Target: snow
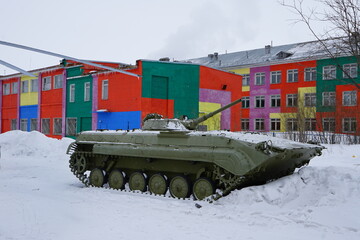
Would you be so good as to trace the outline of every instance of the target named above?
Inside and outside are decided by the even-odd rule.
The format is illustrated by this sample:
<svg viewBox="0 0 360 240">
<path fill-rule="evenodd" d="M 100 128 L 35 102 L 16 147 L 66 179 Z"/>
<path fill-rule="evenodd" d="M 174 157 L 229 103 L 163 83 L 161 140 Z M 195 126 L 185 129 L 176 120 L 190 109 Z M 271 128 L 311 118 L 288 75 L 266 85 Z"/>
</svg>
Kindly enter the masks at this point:
<svg viewBox="0 0 360 240">
<path fill-rule="evenodd" d="M 12 131 L 0 135 L 1 156 L 0 161 L 0 239 L 24 239 L 28 240 L 57 239 L 175 239 L 324 239 L 360 239 L 360 145 L 327 145 L 322 156 L 314 158 L 309 165 L 300 169 L 294 174 L 263 185 L 250 187 L 235 191 L 214 203 L 181 200 L 144 194 L 118 191 L 101 188 L 86 188 L 71 173 L 68 166 L 68 157 L 65 153 L 68 145 L 74 140 L 65 138 L 61 140 L 51 139 L 37 132 Z M 196 203 L 203 207 L 197 208 Z"/>
</svg>

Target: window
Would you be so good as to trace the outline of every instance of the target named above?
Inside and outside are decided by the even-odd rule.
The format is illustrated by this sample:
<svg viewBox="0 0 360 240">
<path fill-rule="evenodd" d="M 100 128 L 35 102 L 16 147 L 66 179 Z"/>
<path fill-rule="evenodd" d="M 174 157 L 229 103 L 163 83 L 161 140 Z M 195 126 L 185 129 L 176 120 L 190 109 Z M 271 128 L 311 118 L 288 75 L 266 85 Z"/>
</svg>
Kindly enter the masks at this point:
<svg viewBox="0 0 360 240">
<path fill-rule="evenodd" d="M 305 68 L 304 71 L 305 75 L 304 73 L 304 81 L 316 81 L 316 68 Z"/>
<path fill-rule="evenodd" d="M 312 107 L 316 106 L 316 93 L 305 93 L 304 95 L 305 103 L 304 101 L 304 106 L 308 107 Z"/>
<path fill-rule="evenodd" d="M 287 70 L 287 82 L 298 82 L 298 70 L 296 69 L 290 69 L 292 70 Z"/>
<path fill-rule="evenodd" d="M 312 118 L 306 118 L 305 121 L 305 131 L 316 131 L 316 119 Z"/>
<path fill-rule="evenodd" d="M 332 132 L 336 131 L 335 130 L 335 118 L 323 118 L 323 131 Z"/>
<path fill-rule="evenodd" d="M 249 119 L 242 119 L 241 122 L 241 127 L 242 131 L 248 131 L 249 129 L 249 121 L 250 123 Z"/>
<path fill-rule="evenodd" d="M 50 119 L 41 119 L 41 132 L 44 134 L 50 134 Z"/>
<path fill-rule="evenodd" d="M 90 82 L 85 82 L 84 85 L 84 101 L 90 101 Z"/>
<path fill-rule="evenodd" d="M 17 130 L 17 119 L 11 119 L 11 124 L 10 129 L 13 130 Z"/>
<path fill-rule="evenodd" d="M 62 133 L 62 119 L 60 118 L 54 118 L 54 123 L 53 128 L 54 126 L 53 133 L 55 135 L 61 135 Z"/>
<path fill-rule="evenodd" d="M 11 92 L 13 94 L 17 94 L 18 92 L 18 82 L 12 82 L 11 85 L 11 89 L 12 87 Z"/>
<path fill-rule="evenodd" d="M 264 119 L 255 119 L 255 130 L 263 131 L 265 128 L 264 123 Z"/>
<path fill-rule="evenodd" d="M 32 120 L 31 118 L 30 131 L 34 131 L 38 130 L 37 127 L 38 122 L 36 118 L 33 118 Z"/>
<path fill-rule="evenodd" d="M 26 119 L 21 119 L 20 122 L 20 130 L 23 131 L 27 131 L 27 126 L 28 120 Z"/>
<path fill-rule="evenodd" d="M 26 80 L 27 81 L 22 81 L 21 84 L 21 92 L 23 93 L 27 93 L 29 90 L 28 86 L 29 82 Z"/>
<path fill-rule="evenodd" d="M 288 118 L 286 122 L 287 126 L 287 131 L 297 131 L 298 129 L 297 119 L 293 118 L 289 118 L 289 120 Z"/>
<path fill-rule="evenodd" d="M 66 127 L 66 135 L 70 136 L 74 136 L 76 135 L 76 131 L 77 119 L 75 118 L 67 118 Z"/>
<path fill-rule="evenodd" d="M 42 90 L 45 91 L 50 90 L 51 88 L 51 76 L 47 76 L 49 77 L 44 77 L 42 80 Z"/>
<path fill-rule="evenodd" d="M 325 106 L 335 106 L 336 98 L 336 93 L 334 92 L 323 92 L 322 95 L 322 105 Z"/>
<path fill-rule="evenodd" d="M 355 106 L 357 102 L 357 98 L 356 91 L 344 91 L 343 94 L 343 106 Z"/>
<path fill-rule="evenodd" d="M 271 103 L 271 107 L 280 107 L 280 102 L 281 98 L 280 100 L 280 95 L 271 95 L 270 97 Z"/>
<path fill-rule="evenodd" d="M 297 94 L 287 94 L 287 107 L 296 107 L 297 105 Z"/>
<path fill-rule="evenodd" d="M 280 128 L 281 124 L 280 126 L 281 122 L 280 119 L 271 119 L 270 126 L 271 124 L 271 131 L 280 131 Z"/>
<path fill-rule="evenodd" d="M 63 76 L 61 75 L 55 75 L 54 78 L 54 89 L 57 89 L 62 88 Z"/>
<path fill-rule="evenodd" d="M 356 118 L 343 118 L 343 132 L 355 132 L 356 130 Z"/>
<path fill-rule="evenodd" d="M 343 78 L 357 78 L 358 72 L 358 67 L 356 63 L 351 63 L 353 64 L 344 64 L 343 67 Z"/>
<path fill-rule="evenodd" d="M 69 102 L 75 102 L 75 84 L 70 84 L 69 91 Z"/>
<path fill-rule="evenodd" d="M 265 83 L 265 73 L 261 72 L 263 73 L 256 73 L 255 76 L 255 85 L 264 85 Z"/>
<path fill-rule="evenodd" d="M 255 107 L 258 108 L 264 108 L 265 106 L 265 96 L 256 96 L 255 99 Z"/>
<path fill-rule="evenodd" d="M 8 84 L 4 84 L 3 87 L 3 95 L 9 95 L 10 93 L 10 83 L 6 83 Z"/>
<path fill-rule="evenodd" d="M 31 82 L 31 92 L 38 92 L 38 79 L 32 79 Z"/>
<path fill-rule="evenodd" d="M 249 108 L 250 106 L 250 97 L 242 97 L 242 108 Z"/>
<path fill-rule="evenodd" d="M 102 83 L 102 100 L 107 100 L 108 98 L 108 80 L 103 80 Z"/>
<path fill-rule="evenodd" d="M 242 80 L 242 86 L 249 86 L 250 84 L 250 75 L 248 74 L 243 74 L 242 77 L 243 77 Z"/>
<path fill-rule="evenodd" d="M 273 84 L 277 84 L 281 82 L 281 71 L 273 71 L 270 73 L 271 75 L 270 83 Z"/>
<path fill-rule="evenodd" d="M 323 69 L 323 80 L 328 80 L 337 78 L 336 77 L 336 66 L 334 65 L 330 65 L 328 66 L 324 66 Z"/>
</svg>

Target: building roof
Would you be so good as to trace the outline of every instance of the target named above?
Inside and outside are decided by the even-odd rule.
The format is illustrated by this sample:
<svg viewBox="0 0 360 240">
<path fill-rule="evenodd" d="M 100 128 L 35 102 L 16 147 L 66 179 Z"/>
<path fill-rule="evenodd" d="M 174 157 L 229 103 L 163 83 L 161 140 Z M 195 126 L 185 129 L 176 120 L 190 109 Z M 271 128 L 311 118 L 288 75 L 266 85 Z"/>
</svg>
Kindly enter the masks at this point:
<svg viewBox="0 0 360 240">
<path fill-rule="evenodd" d="M 253 66 L 257 66 L 278 64 L 290 62 L 312 60 L 317 59 L 326 58 L 326 53 L 321 44 L 317 41 L 310 41 L 312 42 L 307 42 L 283 45 L 279 46 L 272 46 L 268 45 L 263 48 L 256 49 L 231 53 L 221 54 L 213 53 L 215 54 L 210 54 L 206 57 L 197 58 L 186 60 L 191 63 L 203 65 L 215 68 L 227 69 L 228 70 Z"/>
</svg>

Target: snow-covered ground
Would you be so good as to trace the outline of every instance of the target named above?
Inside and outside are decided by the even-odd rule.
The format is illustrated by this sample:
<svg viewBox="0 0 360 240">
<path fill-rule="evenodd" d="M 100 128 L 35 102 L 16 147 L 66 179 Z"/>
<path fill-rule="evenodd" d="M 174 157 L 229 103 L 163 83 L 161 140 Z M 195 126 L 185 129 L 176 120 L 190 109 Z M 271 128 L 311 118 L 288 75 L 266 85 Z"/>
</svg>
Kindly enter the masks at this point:
<svg viewBox="0 0 360 240">
<path fill-rule="evenodd" d="M 0 135 L 1 156 L 0 161 L 0 239 L 22 239 L 26 240 L 65 239 L 176 239 L 314 239 L 360 239 L 360 146 L 328 145 L 322 156 L 314 158 L 308 166 L 302 168 L 294 174 L 261 186 L 255 186 L 236 191 L 214 203 L 198 202 L 202 207 L 197 209 L 193 200 L 178 200 L 170 198 L 95 188 L 85 188 L 71 173 L 68 166 L 68 157 L 65 152 L 71 139 L 54 140 L 36 132 L 27 133 L 19 131 L 13 131 Z"/>
</svg>

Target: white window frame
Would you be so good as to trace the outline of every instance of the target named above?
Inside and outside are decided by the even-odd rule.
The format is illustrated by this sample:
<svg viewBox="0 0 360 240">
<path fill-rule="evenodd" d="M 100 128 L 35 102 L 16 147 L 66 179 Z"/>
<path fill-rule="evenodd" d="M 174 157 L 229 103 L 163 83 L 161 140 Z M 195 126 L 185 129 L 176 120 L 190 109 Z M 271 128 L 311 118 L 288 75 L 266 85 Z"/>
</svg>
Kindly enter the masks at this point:
<svg viewBox="0 0 360 240">
<path fill-rule="evenodd" d="M 14 82 L 12 82 L 11 85 L 11 94 L 17 94 L 18 92 L 18 82 L 16 81 Z"/>
<path fill-rule="evenodd" d="M 20 130 L 23 131 L 28 131 L 28 119 L 26 118 L 22 118 L 24 119 L 20 119 Z"/>
<path fill-rule="evenodd" d="M 287 71 L 287 82 L 290 83 L 294 82 L 298 82 L 298 69 L 290 69 L 288 70 Z"/>
<path fill-rule="evenodd" d="M 67 118 L 66 121 L 66 135 L 69 136 L 75 136 L 77 132 L 77 118 Z M 74 132 L 70 132 L 69 129 L 69 121 L 71 120 L 75 120 Z"/>
<path fill-rule="evenodd" d="M 47 76 L 47 77 L 42 78 L 42 91 L 46 91 L 51 90 L 51 76 Z"/>
<path fill-rule="evenodd" d="M 298 131 L 298 123 L 296 118 L 290 118 L 286 119 L 286 131 L 290 132 L 294 131 Z"/>
<path fill-rule="evenodd" d="M 69 102 L 74 103 L 75 101 L 75 84 L 70 84 L 69 87 Z"/>
<path fill-rule="evenodd" d="M 9 83 L 5 83 L 7 84 L 3 84 L 3 95 L 10 95 L 11 93 L 11 84 Z"/>
<path fill-rule="evenodd" d="M 270 98 L 270 103 L 271 107 L 280 107 L 281 105 L 281 97 L 278 93 L 278 95 L 271 95 Z"/>
<path fill-rule="evenodd" d="M 335 106 L 336 104 L 336 92 L 323 92 L 322 95 L 322 106 Z"/>
<path fill-rule="evenodd" d="M 241 119 L 241 130 L 244 131 L 249 131 L 250 129 L 250 119 L 246 118 L 247 119 Z"/>
<path fill-rule="evenodd" d="M 21 93 L 28 93 L 29 91 L 29 81 L 27 80 L 23 81 L 21 81 Z"/>
<path fill-rule="evenodd" d="M 31 79 L 31 90 L 30 88 L 31 92 L 38 92 L 38 79 Z"/>
<path fill-rule="evenodd" d="M 326 132 L 335 132 L 335 118 L 324 118 L 322 119 L 323 131 Z"/>
<path fill-rule="evenodd" d="M 265 108 L 265 96 L 255 96 L 255 108 Z"/>
<path fill-rule="evenodd" d="M 53 135 L 62 135 L 62 118 L 54 118 L 53 121 Z"/>
<path fill-rule="evenodd" d="M 50 118 L 42 118 L 41 121 L 41 132 L 44 134 L 49 135 L 50 133 Z M 46 126 L 49 129 L 45 129 Z M 44 130 L 49 130 L 47 131 Z"/>
<path fill-rule="evenodd" d="M 270 127 L 271 131 L 280 131 L 281 129 L 281 119 L 279 118 L 274 118 L 270 119 Z"/>
<path fill-rule="evenodd" d="M 254 122 L 255 130 L 258 131 L 264 131 L 265 129 L 265 120 L 262 118 L 256 118 L 255 120 L 254 118 Z"/>
<path fill-rule="evenodd" d="M 308 67 L 310 68 L 305 68 L 304 71 L 304 81 L 316 81 L 316 78 L 317 72 L 315 67 Z"/>
<path fill-rule="evenodd" d="M 90 82 L 85 82 L 84 85 L 84 100 L 85 102 L 90 101 L 90 97 L 91 93 Z"/>
<path fill-rule="evenodd" d="M 249 86 L 250 84 L 250 74 L 243 74 L 242 77 L 242 86 Z"/>
<path fill-rule="evenodd" d="M 316 105 L 316 93 L 304 93 L 304 106 L 307 107 L 315 107 Z"/>
<path fill-rule="evenodd" d="M 108 100 L 108 99 L 109 95 L 108 97 L 109 84 L 108 80 L 102 80 L 102 100 Z"/>
<path fill-rule="evenodd" d="M 245 109 L 250 108 L 250 97 L 248 96 L 244 96 L 246 97 L 242 97 L 242 108 Z"/>
<path fill-rule="evenodd" d="M 264 85 L 265 83 L 265 72 L 259 72 L 255 73 L 255 85 L 260 86 L 260 85 Z"/>
<path fill-rule="evenodd" d="M 356 132 L 357 125 L 356 120 L 356 118 L 354 117 L 346 117 L 348 118 L 343 118 L 342 121 L 343 132 L 347 133 L 351 133 Z M 348 124 L 348 129 L 346 129 L 346 124 Z"/>
<path fill-rule="evenodd" d="M 358 72 L 358 64 L 356 63 L 352 63 L 348 64 L 344 64 L 343 67 L 343 78 L 357 78 Z"/>
<path fill-rule="evenodd" d="M 305 131 L 316 131 L 316 127 L 317 123 L 316 118 L 305 118 Z"/>
<path fill-rule="evenodd" d="M 38 124 L 38 119 L 37 118 L 33 118 L 29 120 L 31 121 L 30 124 L 30 131 L 37 131 L 38 130 L 37 127 L 38 129 L 38 125 L 37 122 Z"/>
<path fill-rule="evenodd" d="M 344 91 L 342 96 L 343 106 L 356 106 L 357 104 L 357 91 Z"/>
<path fill-rule="evenodd" d="M 271 71 L 270 74 L 270 84 L 277 84 L 281 83 L 281 71 Z"/>
<path fill-rule="evenodd" d="M 61 74 L 57 75 L 55 75 L 54 78 L 53 88 L 55 89 L 59 89 L 63 87 L 62 85 L 63 83 L 63 75 Z"/>
<path fill-rule="evenodd" d="M 297 107 L 298 105 L 298 94 L 287 94 L 286 97 L 286 106 L 289 107 Z M 291 104 L 289 104 L 290 102 L 291 99 Z"/>
<path fill-rule="evenodd" d="M 323 78 L 321 79 L 325 80 L 329 80 L 336 79 L 336 66 L 334 65 L 328 65 L 323 67 Z"/>
</svg>

